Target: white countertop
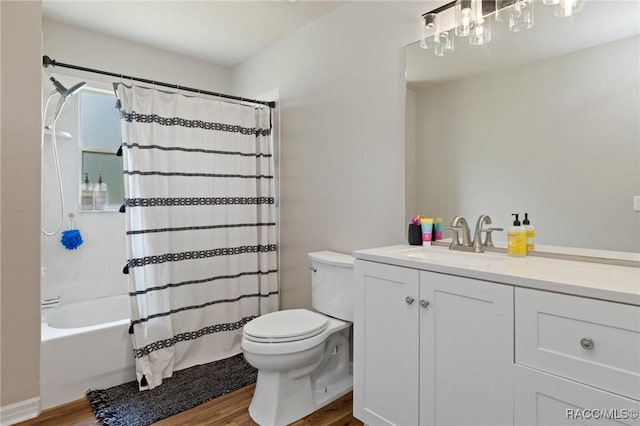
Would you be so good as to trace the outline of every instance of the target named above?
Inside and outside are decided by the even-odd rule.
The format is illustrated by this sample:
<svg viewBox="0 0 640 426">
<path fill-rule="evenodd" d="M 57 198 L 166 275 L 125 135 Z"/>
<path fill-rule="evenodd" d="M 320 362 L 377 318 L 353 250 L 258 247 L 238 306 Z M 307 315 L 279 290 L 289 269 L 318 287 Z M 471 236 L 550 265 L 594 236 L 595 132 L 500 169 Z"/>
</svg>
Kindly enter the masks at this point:
<svg viewBox="0 0 640 426">
<path fill-rule="evenodd" d="M 470 253 L 450 250 L 446 247 L 398 245 L 393 246 L 354 251 L 353 256 L 357 259 L 372 261 L 405 267 L 460 276 L 523 287 L 630 304 L 640 306 L 640 268 L 529 256 L 520 258 L 500 253 Z"/>
</svg>

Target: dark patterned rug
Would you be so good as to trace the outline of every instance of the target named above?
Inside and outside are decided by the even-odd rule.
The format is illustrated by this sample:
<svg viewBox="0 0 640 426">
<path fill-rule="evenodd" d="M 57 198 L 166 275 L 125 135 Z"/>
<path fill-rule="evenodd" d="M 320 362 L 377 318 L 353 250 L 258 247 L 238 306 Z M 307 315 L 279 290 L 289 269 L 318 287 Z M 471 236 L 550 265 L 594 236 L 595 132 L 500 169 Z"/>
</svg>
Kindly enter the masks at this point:
<svg viewBox="0 0 640 426">
<path fill-rule="evenodd" d="M 257 371 L 244 360 L 243 355 L 239 354 L 230 358 L 174 372 L 173 377 L 164 380 L 162 385 L 151 390 L 139 391 L 137 382 L 133 381 L 103 390 L 91 390 L 86 393 L 96 417 L 102 426 L 145 426 L 186 410 L 255 382 L 257 377 Z"/>
</svg>

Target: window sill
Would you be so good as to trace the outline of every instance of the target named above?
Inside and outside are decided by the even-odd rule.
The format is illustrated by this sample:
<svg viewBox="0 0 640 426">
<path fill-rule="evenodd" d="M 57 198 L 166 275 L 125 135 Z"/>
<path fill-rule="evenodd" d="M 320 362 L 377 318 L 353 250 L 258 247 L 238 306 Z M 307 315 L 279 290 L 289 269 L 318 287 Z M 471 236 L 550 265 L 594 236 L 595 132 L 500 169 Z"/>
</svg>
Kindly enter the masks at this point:
<svg viewBox="0 0 640 426">
<path fill-rule="evenodd" d="M 78 213 L 119 213 L 120 206 L 110 206 L 103 210 L 86 209 L 78 208 Z"/>
</svg>

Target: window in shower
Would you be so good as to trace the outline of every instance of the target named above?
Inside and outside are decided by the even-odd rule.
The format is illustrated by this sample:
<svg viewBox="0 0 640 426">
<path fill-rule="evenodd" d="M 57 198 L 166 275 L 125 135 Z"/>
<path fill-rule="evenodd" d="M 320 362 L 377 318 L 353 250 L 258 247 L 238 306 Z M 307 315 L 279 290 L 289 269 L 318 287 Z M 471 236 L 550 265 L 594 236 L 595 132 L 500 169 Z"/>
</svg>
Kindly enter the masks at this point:
<svg viewBox="0 0 640 426">
<path fill-rule="evenodd" d="M 102 182 L 107 184 L 107 202 L 106 211 L 115 211 L 123 204 L 124 196 L 122 157 L 117 156 L 116 153 L 121 144 L 121 136 L 119 110 L 115 107 L 116 99 L 114 94 L 110 91 L 92 88 L 82 89 L 79 95 L 79 122 L 81 181 L 84 182 L 86 175 L 93 186 L 97 184 L 101 175 Z M 88 211 L 94 210 L 81 206 L 81 210 Z M 82 192 L 80 196 L 82 200 Z"/>
</svg>

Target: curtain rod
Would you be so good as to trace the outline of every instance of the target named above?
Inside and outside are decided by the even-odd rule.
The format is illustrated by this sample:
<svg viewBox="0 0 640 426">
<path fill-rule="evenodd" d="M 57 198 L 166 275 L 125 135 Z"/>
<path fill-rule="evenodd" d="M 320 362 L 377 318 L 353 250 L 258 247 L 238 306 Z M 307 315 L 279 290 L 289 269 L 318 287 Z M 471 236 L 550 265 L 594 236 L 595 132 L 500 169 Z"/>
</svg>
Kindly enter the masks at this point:
<svg viewBox="0 0 640 426">
<path fill-rule="evenodd" d="M 153 80 L 125 75 L 106 71 L 58 62 L 45 54 L 43 57 L 43 67 L 50 67 L 48 66 L 66 68 L 120 78 L 124 80 L 133 80 L 149 84 L 171 88 L 178 90 L 188 91 L 222 98 L 257 104 L 265 105 L 271 108 L 275 108 L 276 103 L 272 101 L 266 101 L 254 100 L 241 97 L 214 92 L 199 89 L 160 82 Z"/>
</svg>

